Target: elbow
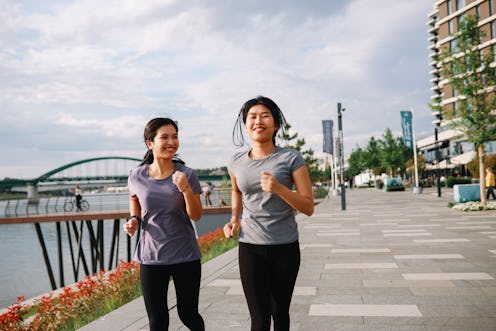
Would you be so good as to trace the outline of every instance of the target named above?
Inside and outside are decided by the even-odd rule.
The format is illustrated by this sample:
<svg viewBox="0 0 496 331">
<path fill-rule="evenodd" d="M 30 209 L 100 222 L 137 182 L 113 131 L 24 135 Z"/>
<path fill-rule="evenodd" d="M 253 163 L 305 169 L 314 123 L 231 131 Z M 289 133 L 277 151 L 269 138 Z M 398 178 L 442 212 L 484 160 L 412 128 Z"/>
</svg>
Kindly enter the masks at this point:
<svg viewBox="0 0 496 331">
<path fill-rule="evenodd" d="M 314 198 L 311 198 L 306 207 L 304 212 L 303 210 L 303 212 L 305 215 L 310 216 L 312 215 L 314 211 L 314 207 L 315 205 L 313 199 Z"/>
<path fill-rule="evenodd" d="M 202 208 L 198 208 L 200 209 L 194 211 L 188 212 L 188 216 L 192 221 L 196 222 L 200 220 L 202 216 Z"/>
<path fill-rule="evenodd" d="M 189 218 L 193 221 L 196 222 L 200 220 L 202 215 L 202 210 L 200 209 L 199 211 L 191 213 L 188 214 Z"/>
<path fill-rule="evenodd" d="M 312 215 L 314 211 L 314 207 L 313 205 L 305 211 L 304 210 L 304 214 L 308 216 L 312 216 Z"/>
</svg>

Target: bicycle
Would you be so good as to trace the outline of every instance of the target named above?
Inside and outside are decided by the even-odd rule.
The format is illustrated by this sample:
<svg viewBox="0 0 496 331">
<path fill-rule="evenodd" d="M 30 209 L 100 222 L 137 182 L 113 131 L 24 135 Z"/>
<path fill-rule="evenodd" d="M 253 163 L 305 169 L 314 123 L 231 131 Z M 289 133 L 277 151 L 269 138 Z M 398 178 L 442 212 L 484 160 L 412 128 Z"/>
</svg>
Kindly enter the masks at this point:
<svg viewBox="0 0 496 331">
<path fill-rule="evenodd" d="M 71 211 L 76 208 L 76 204 L 75 197 L 74 198 L 67 200 L 64 204 L 64 211 L 67 212 Z M 84 199 L 81 199 L 80 203 L 81 211 L 88 211 L 90 206 L 88 201 Z"/>
</svg>

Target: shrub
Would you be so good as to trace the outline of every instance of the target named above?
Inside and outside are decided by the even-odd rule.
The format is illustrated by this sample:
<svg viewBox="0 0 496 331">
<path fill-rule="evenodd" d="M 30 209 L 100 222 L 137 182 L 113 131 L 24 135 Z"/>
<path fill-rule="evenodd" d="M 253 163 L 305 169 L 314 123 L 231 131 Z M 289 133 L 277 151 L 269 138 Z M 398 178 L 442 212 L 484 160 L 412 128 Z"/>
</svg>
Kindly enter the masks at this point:
<svg viewBox="0 0 496 331">
<path fill-rule="evenodd" d="M 446 187 L 451 188 L 455 185 L 460 184 L 471 184 L 472 180 L 472 178 L 466 178 L 452 177 L 448 177 L 446 180 L 445 185 Z"/>
</svg>

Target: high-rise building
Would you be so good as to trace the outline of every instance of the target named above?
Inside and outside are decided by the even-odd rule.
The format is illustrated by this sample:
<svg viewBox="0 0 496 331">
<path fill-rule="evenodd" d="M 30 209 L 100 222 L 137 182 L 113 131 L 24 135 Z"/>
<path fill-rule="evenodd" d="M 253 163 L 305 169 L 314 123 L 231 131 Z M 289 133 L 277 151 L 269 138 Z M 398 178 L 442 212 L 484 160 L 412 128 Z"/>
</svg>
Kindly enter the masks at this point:
<svg viewBox="0 0 496 331">
<path fill-rule="evenodd" d="M 458 107 L 459 97 L 454 89 L 443 79 L 439 65 L 441 50 L 455 50 L 457 45 L 454 36 L 457 31 L 459 22 L 469 15 L 476 15 L 478 19 L 478 26 L 486 35 L 479 49 L 484 54 L 490 48 L 494 49 L 496 54 L 496 0 L 440 0 L 435 2 L 433 11 L 428 14 L 428 25 L 430 57 L 432 90 L 431 103 L 438 104 L 445 110 L 451 110 L 455 114 Z M 441 169 L 447 175 L 452 169 L 457 168 L 463 172 L 465 171 L 464 165 L 474 158 L 475 154 L 473 145 L 451 130 L 448 124 L 451 119 L 443 117 L 441 111 L 433 110 L 435 130 L 437 134 L 420 140 L 416 143 L 424 155 L 428 169 Z M 485 149 L 488 154 L 496 153 L 496 141 L 485 143 Z M 496 58 L 491 65 L 496 66 Z"/>
</svg>

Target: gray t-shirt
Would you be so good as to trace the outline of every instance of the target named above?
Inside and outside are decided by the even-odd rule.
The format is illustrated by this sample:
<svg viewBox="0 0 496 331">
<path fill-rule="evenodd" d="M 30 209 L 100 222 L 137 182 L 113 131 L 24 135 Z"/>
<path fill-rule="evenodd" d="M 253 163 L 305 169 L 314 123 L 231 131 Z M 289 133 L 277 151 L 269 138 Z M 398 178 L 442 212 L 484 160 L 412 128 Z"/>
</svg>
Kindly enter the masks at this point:
<svg viewBox="0 0 496 331">
<path fill-rule="evenodd" d="M 238 187 L 242 194 L 243 209 L 241 219 L 241 227 L 239 241 L 253 244 L 272 245 L 292 243 L 298 240 L 298 230 L 295 218 L 295 213 L 292 207 L 277 195 L 262 191 L 260 181 L 262 171 L 266 171 L 276 177 L 279 182 L 291 190 L 294 183 L 292 173 L 306 164 L 299 151 L 277 147 L 274 152 L 262 160 L 253 160 L 248 155 L 248 151 L 240 152 L 233 155 L 228 166 L 229 171 L 235 175 Z"/>
<path fill-rule="evenodd" d="M 185 201 L 183 195 L 172 182 L 172 175 L 164 179 L 153 179 L 148 176 L 148 165 L 142 165 L 131 170 L 128 180 L 129 191 L 131 196 L 137 196 L 141 207 L 142 227 L 143 231 L 135 253 L 134 260 L 146 265 L 166 265 L 192 261 L 200 259 L 201 255 L 191 221 L 187 215 Z M 201 194 L 201 189 L 198 177 L 192 169 L 179 163 L 175 163 L 175 171 L 181 171 L 186 175 L 191 188 L 194 193 Z"/>
</svg>

